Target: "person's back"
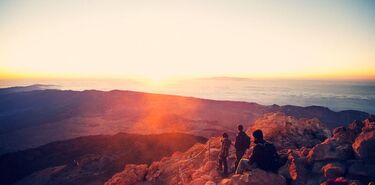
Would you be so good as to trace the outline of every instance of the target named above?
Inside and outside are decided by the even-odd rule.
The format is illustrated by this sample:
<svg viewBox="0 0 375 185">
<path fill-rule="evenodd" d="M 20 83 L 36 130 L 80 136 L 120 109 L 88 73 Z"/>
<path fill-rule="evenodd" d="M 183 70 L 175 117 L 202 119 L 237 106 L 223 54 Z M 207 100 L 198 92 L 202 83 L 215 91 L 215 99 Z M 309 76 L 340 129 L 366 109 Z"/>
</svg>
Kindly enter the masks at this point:
<svg viewBox="0 0 375 185">
<path fill-rule="evenodd" d="M 277 153 L 276 149 L 273 144 L 268 142 L 263 139 L 263 135 L 261 131 L 259 130 L 253 133 L 255 140 L 255 144 L 256 144 L 253 150 L 253 152 L 249 160 L 250 165 L 251 164 L 256 164 L 256 167 L 261 169 L 267 171 L 277 172 L 279 165 L 279 157 Z"/>
<path fill-rule="evenodd" d="M 236 137 L 236 139 L 235 146 L 236 150 L 241 151 L 246 151 L 246 149 L 248 149 L 250 145 L 250 140 L 249 136 L 245 133 L 246 132 L 240 131 Z"/>
<path fill-rule="evenodd" d="M 253 150 L 253 153 L 250 159 L 250 163 L 255 163 L 257 168 L 259 168 L 263 170 L 268 171 L 276 172 L 278 169 L 278 155 L 275 148 L 273 144 L 266 141 L 262 141 L 264 142 L 257 143 Z"/>
<path fill-rule="evenodd" d="M 241 159 L 245 153 L 245 151 L 249 148 L 250 144 L 250 137 L 243 131 L 243 127 L 242 125 L 238 125 L 238 130 L 239 132 L 237 136 L 236 137 L 235 145 L 236 151 L 236 156 L 235 169 L 237 169 L 238 164 Z"/>
</svg>

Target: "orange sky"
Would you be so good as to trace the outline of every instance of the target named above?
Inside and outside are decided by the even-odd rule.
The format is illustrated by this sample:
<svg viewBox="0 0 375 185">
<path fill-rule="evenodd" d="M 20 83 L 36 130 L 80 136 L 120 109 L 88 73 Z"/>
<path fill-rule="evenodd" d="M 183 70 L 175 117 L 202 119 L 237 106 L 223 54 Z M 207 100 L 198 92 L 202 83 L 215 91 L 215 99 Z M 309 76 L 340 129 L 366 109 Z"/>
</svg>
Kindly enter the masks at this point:
<svg viewBox="0 0 375 185">
<path fill-rule="evenodd" d="M 132 1 L 56 1 L 27 0 L 23 1 L 2 1 L 0 5 L 0 78 L 126 78 L 156 80 L 217 76 L 226 76 L 260 78 L 316 78 L 375 79 L 375 54 L 374 13 L 361 1 L 356 3 L 344 1 L 326 1 L 287 3 L 268 3 L 260 1 L 235 1 L 231 2 L 209 1 Z"/>
</svg>

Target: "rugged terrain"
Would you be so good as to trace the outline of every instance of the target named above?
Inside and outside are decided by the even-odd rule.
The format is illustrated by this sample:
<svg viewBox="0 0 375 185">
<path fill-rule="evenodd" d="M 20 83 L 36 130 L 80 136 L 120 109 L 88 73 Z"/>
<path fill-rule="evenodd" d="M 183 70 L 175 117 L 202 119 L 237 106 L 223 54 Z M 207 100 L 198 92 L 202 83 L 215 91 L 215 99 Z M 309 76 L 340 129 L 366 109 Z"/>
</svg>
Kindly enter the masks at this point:
<svg viewBox="0 0 375 185">
<path fill-rule="evenodd" d="M 294 118 L 281 113 L 275 113 L 264 116 L 251 127 L 247 132 L 260 127 L 268 134 L 267 138 L 282 138 L 282 140 L 274 140 L 274 144 L 280 147 L 284 147 L 291 146 L 291 148 L 279 148 L 280 155 L 287 160 L 284 166 L 281 167 L 278 174 L 269 173 L 258 169 L 239 175 L 233 175 L 228 178 L 222 178 L 216 169 L 217 165 L 217 158 L 220 146 L 220 138 L 212 138 L 208 140 L 206 144 L 197 144 L 184 153 L 179 152 L 175 153 L 170 157 L 166 157 L 149 165 L 145 164 L 139 165 L 126 165 L 123 171 L 115 175 L 105 183 L 108 185 L 155 184 L 168 184 L 173 185 L 180 184 L 203 185 L 212 185 L 216 184 L 227 185 L 284 185 L 288 184 L 301 185 L 311 185 L 324 184 L 330 181 L 337 181 L 346 182 L 355 185 L 366 185 L 371 181 L 375 181 L 375 176 L 374 172 L 375 166 L 375 123 L 374 116 L 362 121 L 355 121 L 346 126 L 339 127 L 334 129 L 332 134 L 328 132 L 325 125 L 316 120 L 307 120 Z M 233 166 L 235 158 L 233 147 L 229 159 L 230 166 Z M 300 139 L 302 143 L 297 146 L 294 143 Z M 273 129 L 284 129 L 287 131 L 279 132 Z M 320 133 L 315 136 L 303 133 Z M 262 127 L 266 122 L 270 127 Z M 310 139 L 317 143 L 316 145 L 311 143 Z M 303 129 L 305 132 L 298 132 Z M 296 134 L 289 134 L 296 132 Z"/>
<path fill-rule="evenodd" d="M 293 117 L 310 119 L 316 118 L 331 128 L 350 123 L 353 120 L 361 120 L 368 117 L 368 113 L 352 110 L 336 112 L 324 107 L 314 106 L 306 107 L 273 105 L 269 106 L 260 105 L 255 103 L 228 101 L 219 101 L 187 97 L 115 90 L 106 92 L 93 90 L 81 91 L 42 90 L 45 86 L 23 87 L 0 89 L 0 154 L 35 147 L 55 141 L 65 140 L 81 136 L 104 134 L 115 134 L 119 132 L 149 134 L 172 132 L 181 132 L 208 137 L 220 135 L 224 130 L 234 137 L 236 125 L 240 123 L 248 127 L 258 118 L 265 113 L 276 112 L 282 112 Z"/>
<path fill-rule="evenodd" d="M 121 171 L 124 165 L 129 163 L 138 164 L 148 164 L 165 156 L 171 155 L 173 152 L 186 150 L 196 143 L 204 143 L 207 139 L 202 137 L 176 133 L 172 134 L 144 135 L 128 134 L 121 133 L 114 135 L 110 135 L 86 136 L 65 141 L 54 142 L 37 148 L 7 154 L 0 156 L 0 180 L 1 184 L 5 185 L 14 183 L 27 185 L 56 184 L 72 185 L 77 184 L 102 184 L 115 173 Z"/>
</svg>

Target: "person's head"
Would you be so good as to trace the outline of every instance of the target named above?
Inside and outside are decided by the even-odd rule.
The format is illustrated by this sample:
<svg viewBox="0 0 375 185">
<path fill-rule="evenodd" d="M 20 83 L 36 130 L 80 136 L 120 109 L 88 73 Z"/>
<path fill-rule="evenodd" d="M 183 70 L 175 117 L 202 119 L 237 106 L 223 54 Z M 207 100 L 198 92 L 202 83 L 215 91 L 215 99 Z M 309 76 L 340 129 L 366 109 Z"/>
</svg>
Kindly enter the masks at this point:
<svg viewBox="0 0 375 185">
<path fill-rule="evenodd" d="M 228 134 L 227 133 L 223 133 L 222 137 L 223 135 L 223 138 L 228 138 Z"/>
<path fill-rule="evenodd" d="M 257 140 L 262 140 L 263 138 L 263 132 L 262 131 L 258 129 L 259 130 L 255 130 L 253 133 L 253 137 Z"/>
<path fill-rule="evenodd" d="M 243 125 L 238 125 L 238 131 L 242 132 L 243 130 Z"/>
</svg>

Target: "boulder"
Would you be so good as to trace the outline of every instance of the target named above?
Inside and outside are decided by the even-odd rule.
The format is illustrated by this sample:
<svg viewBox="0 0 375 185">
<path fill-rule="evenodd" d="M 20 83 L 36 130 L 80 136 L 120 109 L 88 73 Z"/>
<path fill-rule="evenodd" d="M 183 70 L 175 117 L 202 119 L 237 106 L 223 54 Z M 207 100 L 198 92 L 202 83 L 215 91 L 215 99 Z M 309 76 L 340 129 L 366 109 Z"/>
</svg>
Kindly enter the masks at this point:
<svg viewBox="0 0 375 185">
<path fill-rule="evenodd" d="M 129 164 L 127 165 L 126 165 L 124 170 L 123 171 L 116 174 L 109 180 L 104 184 L 106 185 L 132 185 L 136 183 L 144 180 L 146 173 L 148 168 L 146 164 L 141 165 Z"/>
<path fill-rule="evenodd" d="M 290 161 L 289 168 L 289 175 L 296 185 L 301 185 L 306 184 L 305 182 L 309 173 L 307 169 L 307 162 L 306 157 L 302 157 L 296 156 L 291 154 L 290 156 L 289 154 L 288 160 Z"/>
<path fill-rule="evenodd" d="M 375 177 L 375 164 L 371 164 L 364 162 L 366 161 L 355 160 L 349 162 L 348 175 L 353 176 L 365 177 L 369 177 L 369 179 L 374 179 Z"/>
<path fill-rule="evenodd" d="M 237 174 L 238 175 L 234 175 L 229 179 L 225 179 L 223 180 L 218 184 L 223 185 L 273 185 L 286 185 L 286 181 L 284 177 L 280 175 L 271 172 L 267 172 L 259 169 L 256 169 L 249 172 L 245 172 L 245 173 L 241 175 Z"/>
<path fill-rule="evenodd" d="M 344 144 L 338 141 L 334 138 L 330 138 L 320 144 L 318 144 L 312 148 L 309 152 L 308 156 L 307 156 L 310 163 L 315 161 L 336 160 L 348 160 L 354 158 L 354 154 L 353 149 L 350 144 Z"/>
<path fill-rule="evenodd" d="M 356 136 L 356 134 L 354 130 L 347 128 L 349 127 L 342 126 L 340 127 L 338 127 L 333 130 L 333 138 L 339 143 L 349 143 L 351 144 L 354 140 Z"/>
<path fill-rule="evenodd" d="M 330 179 L 320 184 L 321 185 L 333 185 L 331 184 L 338 185 L 349 185 L 349 181 L 346 179 L 342 177 L 338 177 L 340 178 Z"/>
<path fill-rule="evenodd" d="M 323 166 L 324 166 L 330 162 L 324 161 L 316 161 L 310 166 L 312 166 L 311 171 L 312 172 L 316 174 L 323 175 L 324 175 L 322 172 L 322 170 Z"/>
<path fill-rule="evenodd" d="M 324 176 L 315 174 L 309 174 L 308 178 L 306 180 L 306 184 L 302 184 L 305 185 L 315 185 L 319 184 L 327 179 L 324 178 Z"/>
<path fill-rule="evenodd" d="M 367 128 L 369 127 L 364 127 L 363 130 L 355 140 L 355 141 L 352 145 L 353 148 L 357 157 L 362 160 L 373 163 L 375 163 L 375 129 Z"/>
<path fill-rule="evenodd" d="M 362 185 L 361 181 L 357 180 L 349 180 L 349 185 Z M 370 183 L 367 185 L 372 185 Z"/>
<path fill-rule="evenodd" d="M 370 129 L 375 127 L 375 116 L 373 115 L 363 121 L 363 123 L 364 125 L 362 130 L 365 129 L 371 128 Z"/>
<path fill-rule="evenodd" d="M 357 135 L 362 131 L 362 129 L 365 125 L 365 123 L 361 121 L 357 120 L 354 121 L 350 124 L 349 124 L 348 128 L 353 131 L 354 134 Z"/>
<path fill-rule="evenodd" d="M 331 179 L 340 177 L 344 175 L 346 171 L 346 167 L 343 164 L 339 163 L 329 163 L 324 166 L 323 165 L 322 169 L 321 169 L 323 173 L 326 178 Z"/>
</svg>

